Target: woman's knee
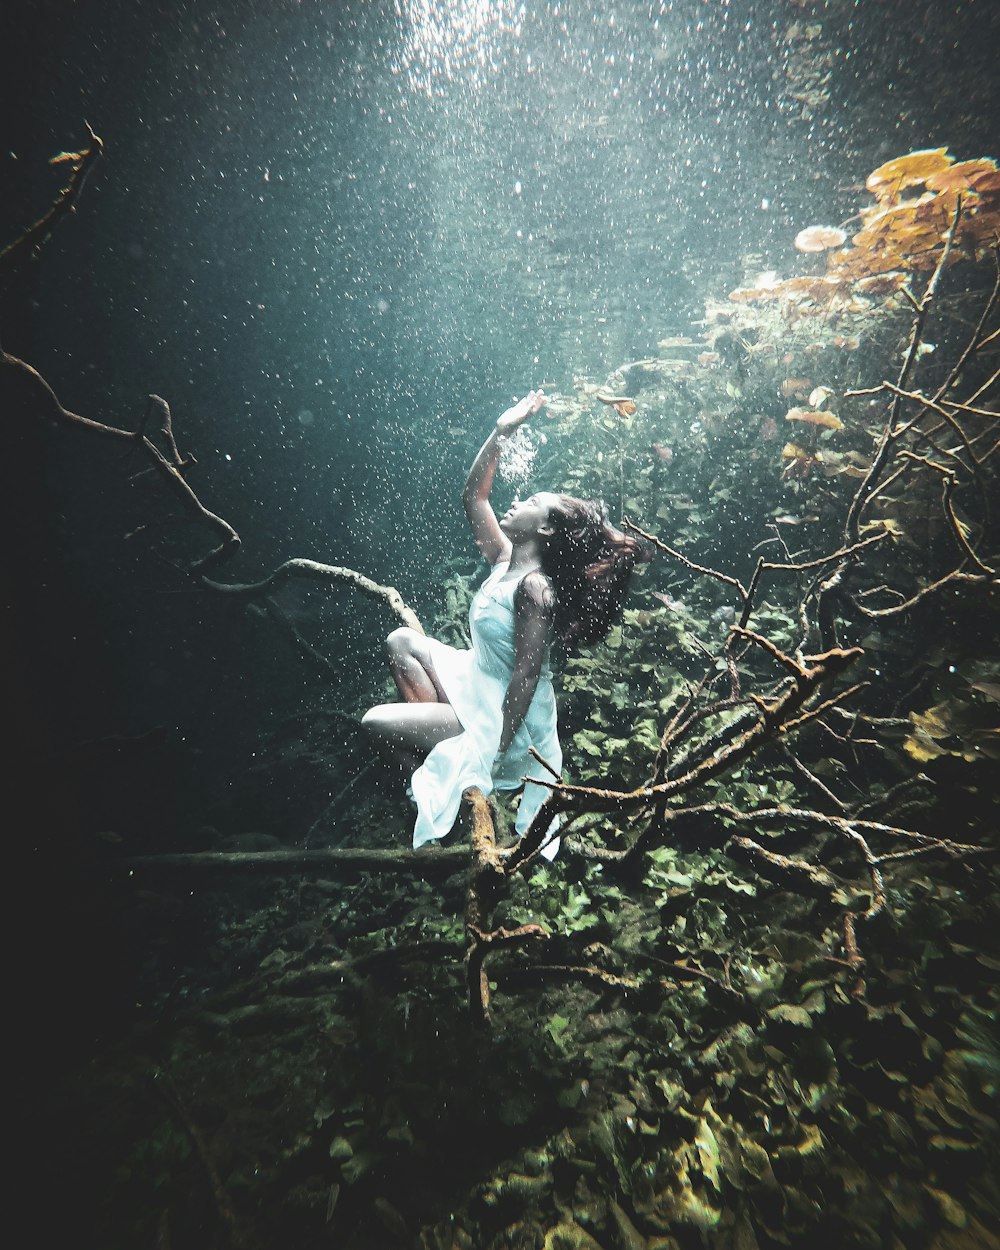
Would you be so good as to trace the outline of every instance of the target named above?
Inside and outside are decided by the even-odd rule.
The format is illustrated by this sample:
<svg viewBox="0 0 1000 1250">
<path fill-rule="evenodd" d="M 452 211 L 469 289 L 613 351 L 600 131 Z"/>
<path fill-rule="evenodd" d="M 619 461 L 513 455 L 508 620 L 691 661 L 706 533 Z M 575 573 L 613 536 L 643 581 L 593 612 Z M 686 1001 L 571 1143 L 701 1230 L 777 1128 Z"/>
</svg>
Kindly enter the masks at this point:
<svg viewBox="0 0 1000 1250">
<path fill-rule="evenodd" d="M 365 733 L 373 737 L 386 737 L 387 726 L 385 709 L 381 706 L 376 706 L 366 710 L 361 719 L 361 726 Z"/>
<path fill-rule="evenodd" d="M 415 654 L 418 639 L 420 635 L 411 627 L 401 626 L 391 632 L 388 636 L 386 642 L 387 650 L 391 656 L 398 656 Z"/>
</svg>

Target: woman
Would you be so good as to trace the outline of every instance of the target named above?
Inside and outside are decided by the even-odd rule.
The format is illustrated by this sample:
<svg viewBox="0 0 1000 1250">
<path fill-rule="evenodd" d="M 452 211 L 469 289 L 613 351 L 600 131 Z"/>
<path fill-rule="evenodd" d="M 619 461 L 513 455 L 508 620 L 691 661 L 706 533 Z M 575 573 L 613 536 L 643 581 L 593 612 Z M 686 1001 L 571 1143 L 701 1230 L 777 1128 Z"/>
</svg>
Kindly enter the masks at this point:
<svg viewBox="0 0 1000 1250">
<path fill-rule="evenodd" d="M 366 730 L 389 745 L 412 774 L 411 793 L 418 809 L 413 847 L 447 835 L 457 816 L 465 788 L 519 790 L 525 776 L 546 777 L 546 771 L 528 751 L 533 746 L 557 771 L 562 765 L 548 652 L 554 634 L 567 649 L 604 638 L 620 606 L 640 547 L 607 523 L 603 505 L 545 491 L 513 505 L 498 522 L 489 500 L 503 440 L 545 405 L 542 390 L 531 392 L 503 414 L 472 465 L 462 499 L 477 545 L 493 570 L 474 597 L 470 611 L 471 651 L 459 651 L 407 628 L 396 629 L 388 638 L 389 666 L 403 702 L 372 707 L 362 719 Z M 525 832 L 547 792 L 543 786 L 528 785 L 519 807 L 515 830 Z M 559 847 L 556 840 L 543 851 L 550 859 Z"/>
</svg>

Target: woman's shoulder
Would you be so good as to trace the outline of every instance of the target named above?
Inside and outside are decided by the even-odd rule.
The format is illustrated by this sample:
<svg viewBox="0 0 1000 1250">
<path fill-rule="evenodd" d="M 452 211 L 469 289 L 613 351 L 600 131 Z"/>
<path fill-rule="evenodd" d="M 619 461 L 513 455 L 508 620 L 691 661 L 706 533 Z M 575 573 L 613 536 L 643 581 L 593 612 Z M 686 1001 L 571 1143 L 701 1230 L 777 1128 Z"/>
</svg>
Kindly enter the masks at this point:
<svg viewBox="0 0 1000 1250">
<path fill-rule="evenodd" d="M 540 609 L 546 612 L 550 612 L 554 606 L 555 594 L 551 581 L 540 568 L 529 572 L 521 578 L 516 587 L 514 596 L 516 604 L 526 604 Z"/>
</svg>

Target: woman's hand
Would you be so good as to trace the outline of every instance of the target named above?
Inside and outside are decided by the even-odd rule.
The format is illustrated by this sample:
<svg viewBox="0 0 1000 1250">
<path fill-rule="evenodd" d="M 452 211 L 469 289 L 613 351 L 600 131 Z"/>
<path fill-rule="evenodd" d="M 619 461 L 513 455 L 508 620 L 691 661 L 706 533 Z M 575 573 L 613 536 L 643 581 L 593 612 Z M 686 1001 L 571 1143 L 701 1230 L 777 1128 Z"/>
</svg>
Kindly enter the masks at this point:
<svg viewBox="0 0 1000 1250">
<path fill-rule="evenodd" d="M 543 390 L 532 391 L 507 410 L 497 419 L 496 428 L 499 435 L 509 435 L 519 426 L 531 416 L 538 412 L 545 404 L 546 400 Z"/>
<path fill-rule="evenodd" d="M 510 556 L 511 544 L 500 528 L 489 500 L 495 473 L 501 452 L 501 438 L 511 433 L 526 420 L 544 406 L 546 399 L 543 390 L 531 392 L 497 418 L 496 426 L 477 455 L 470 469 L 463 493 L 463 504 L 477 544 L 490 566 Z"/>
</svg>

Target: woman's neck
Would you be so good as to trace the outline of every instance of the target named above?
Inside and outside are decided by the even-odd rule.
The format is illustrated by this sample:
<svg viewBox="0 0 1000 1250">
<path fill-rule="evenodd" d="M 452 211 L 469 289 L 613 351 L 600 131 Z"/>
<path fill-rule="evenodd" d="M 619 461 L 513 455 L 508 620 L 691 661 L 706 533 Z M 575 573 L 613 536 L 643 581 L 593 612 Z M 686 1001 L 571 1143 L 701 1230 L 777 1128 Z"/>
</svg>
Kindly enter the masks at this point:
<svg viewBox="0 0 1000 1250">
<path fill-rule="evenodd" d="M 508 568 L 508 572 L 526 573 L 541 566 L 541 545 L 537 538 L 531 538 L 525 540 L 517 541 L 512 544 L 512 549 Z"/>
</svg>

